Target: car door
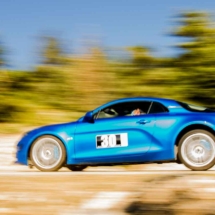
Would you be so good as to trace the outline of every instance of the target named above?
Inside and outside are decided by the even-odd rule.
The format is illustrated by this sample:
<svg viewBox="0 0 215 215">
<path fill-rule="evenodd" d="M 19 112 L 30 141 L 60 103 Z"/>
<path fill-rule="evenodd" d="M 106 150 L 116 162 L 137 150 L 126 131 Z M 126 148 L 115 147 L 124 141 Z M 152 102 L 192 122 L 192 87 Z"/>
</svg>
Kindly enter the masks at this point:
<svg viewBox="0 0 215 215">
<path fill-rule="evenodd" d="M 153 114 L 148 115 L 144 114 L 145 115 L 127 116 L 121 116 L 109 118 L 99 118 L 94 121 L 94 123 L 86 122 L 80 122 L 77 126 L 75 133 L 75 159 L 87 162 L 128 162 L 132 160 L 132 157 L 144 155 L 149 149 L 151 144 L 154 127 L 154 123 L 155 123 Z"/>
<path fill-rule="evenodd" d="M 153 102 L 149 113 L 150 115 L 153 114 L 155 118 L 154 117 L 155 122 L 154 129 L 153 138 L 151 146 L 147 154 L 148 155 L 144 157 L 147 161 L 172 160 L 175 158 L 175 148 L 173 143 L 174 137 L 176 133 L 175 128 L 179 126 L 176 125 L 181 121 L 183 121 L 183 117 L 175 115 L 176 114 L 171 114 L 167 108 L 160 103 L 158 102 Z"/>
</svg>

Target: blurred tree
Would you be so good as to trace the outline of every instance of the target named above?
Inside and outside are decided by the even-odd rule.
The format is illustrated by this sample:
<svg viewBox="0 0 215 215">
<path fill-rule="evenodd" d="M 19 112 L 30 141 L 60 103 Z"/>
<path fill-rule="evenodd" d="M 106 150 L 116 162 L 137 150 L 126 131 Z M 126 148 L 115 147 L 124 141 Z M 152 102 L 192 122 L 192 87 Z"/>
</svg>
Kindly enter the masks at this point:
<svg viewBox="0 0 215 215">
<path fill-rule="evenodd" d="M 154 59 L 151 55 L 150 57 L 149 50 L 150 52 L 149 48 L 148 48 L 141 46 L 132 46 L 134 47 L 129 47 L 126 49 L 132 53 L 132 62 L 136 67 L 141 69 L 148 68 L 152 67 L 154 62 L 156 61 Z"/>
<path fill-rule="evenodd" d="M 78 105 L 78 110 L 85 111 L 90 110 L 103 103 L 107 101 L 107 98 L 111 98 L 111 92 L 113 85 L 112 73 L 111 73 L 107 58 L 103 50 L 99 47 L 94 47 L 89 50 L 88 54 L 86 54 L 77 58 L 72 69 L 72 73 L 71 84 L 74 88 L 74 94 L 76 97 L 75 99 L 77 103 L 72 105 L 75 106 L 78 104 L 84 104 L 86 105 Z"/>
<path fill-rule="evenodd" d="M 183 82 L 186 87 L 186 93 L 189 99 L 195 100 L 199 102 L 205 102 L 206 104 L 211 100 L 211 96 L 215 95 L 215 35 L 215 28 L 210 20 L 210 16 L 206 13 L 194 12 L 187 12 L 180 15 L 178 20 L 179 26 L 175 30 L 173 35 L 183 38 L 183 42 L 176 46 L 181 49 L 182 53 L 178 57 L 174 59 L 174 65 L 182 71 L 183 73 L 181 81 Z"/>
<path fill-rule="evenodd" d="M 202 65 L 213 65 L 214 60 L 215 56 L 211 56 L 215 51 L 215 30 L 212 26 L 210 22 L 208 14 L 204 13 L 191 12 L 189 13 L 184 13 L 180 15 L 179 24 L 182 24 L 175 30 L 174 35 L 176 36 L 186 38 L 186 40 L 182 43 L 177 45 L 183 52 L 177 60 L 177 65 L 181 67 L 190 67 Z"/>
<path fill-rule="evenodd" d="M 42 56 L 43 60 L 41 61 L 45 64 L 52 65 L 60 65 L 64 63 L 63 51 L 61 45 L 60 47 L 60 43 L 58 39 L 53 37 L 45 37 L 45 46 L 42 52 Z"/>
<path fill-rule="evenodd" d="M 180 50 L 179 55 L 174 58 L 158 58 L 151 54 L 151 50 L 143 46 L 134 46 L 123 49 L 123 53 L 111 57 L 102 48 L 98 47 L 91 48 L 90 51 L 82 55 L 70 55 L 66 53 L 58 39 L 54 37 L 44 37 L 44 45 L 41 54 L 43 64 L 36 67 L 34 71 L 15 71 L 1 70 L 0 81 L 0 122 L 15 123 L 43 124 L 76 119 L 88 111 L 110 100 L 122 97 L 144 96 L 167 97 L 191 102 L 192 101 L 213 106 L 213 99 L 215 99 L 215 30 L 208 14 L 195 12 L 183 13 L 178 16 L 178 25 L 175 27 L 173 35 L 178 37 L 181 43 L 176 45 Z M 5 64 L 4 54 L 5 52 L 4 46 L 0 44 L 0 66 Z M 128 61 L 128 50 L 130 54 Z"/>
<path fill-rule="evenodd" d="M 5 54 L 5 50 L 2 43 L 0 41 L 0 67 L 4 65 L 5 65 L 5 60 L 4 56 Z"/>
<path fill-rule="evenodd" d="M 4 93 L 9 91 L 10 90 L 9 85 L 10 87 L 10 81 L 11 83 L 8 71 L 6 69 L 2 68 L 0 72 L 1 72 L 0 79 L 0 89 L 1 95 L 4 95 Z M 2 42 L 0 40 L 0 68 L 4 66 L 6 66 L 5 52 L 6 52 Z M 2 102 L 0 98 L 0 106 Z"/>
</svg>

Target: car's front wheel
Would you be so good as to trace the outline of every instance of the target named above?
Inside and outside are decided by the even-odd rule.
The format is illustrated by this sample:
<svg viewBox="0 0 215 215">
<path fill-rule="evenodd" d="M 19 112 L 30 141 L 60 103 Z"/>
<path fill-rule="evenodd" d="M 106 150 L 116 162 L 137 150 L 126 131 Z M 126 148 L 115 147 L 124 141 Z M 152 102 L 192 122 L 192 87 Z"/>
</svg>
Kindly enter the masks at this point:
<svg viewBox="0 0 215 215">
<path fill-rule="evenodd" d="M 55 137 L 49 135 L 45 135 L 36 139 L 32 145 L 30 151 L 30 158 L 32 162 L 32 164 L 42 171 L 56 171 L 61 168 L 65 161 L 66 155 L 65 147 L 61 141 Z"/>
<path fill-rule="evenodd" d="M 198 171 L 202 171 L 207 170 L 214 166 L 215 162 L 215 138 L 210 132 L 203 130 L 197 129 L 199 130 L 194 130 L 187 133 L 183 136 L 179 142 L 179 148 L 178 155 L 180 160 L 184 165 L 193 170 Z"/>
</svg>

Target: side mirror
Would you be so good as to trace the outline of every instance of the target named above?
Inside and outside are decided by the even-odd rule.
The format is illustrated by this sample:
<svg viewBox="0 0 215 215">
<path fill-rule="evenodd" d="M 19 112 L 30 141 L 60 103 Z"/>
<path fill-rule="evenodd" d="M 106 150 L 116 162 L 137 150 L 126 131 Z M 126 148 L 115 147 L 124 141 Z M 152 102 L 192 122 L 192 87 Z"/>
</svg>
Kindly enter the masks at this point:
<svg viewBox="0 0 215 215">
<path fill-rule="evenodd" d="M 83 121 L 85 122 L 94 123 L 94 120 L 92 111 L 89 111 L 89 113 L 88 111 L 84 117 Z"/>
</svg>

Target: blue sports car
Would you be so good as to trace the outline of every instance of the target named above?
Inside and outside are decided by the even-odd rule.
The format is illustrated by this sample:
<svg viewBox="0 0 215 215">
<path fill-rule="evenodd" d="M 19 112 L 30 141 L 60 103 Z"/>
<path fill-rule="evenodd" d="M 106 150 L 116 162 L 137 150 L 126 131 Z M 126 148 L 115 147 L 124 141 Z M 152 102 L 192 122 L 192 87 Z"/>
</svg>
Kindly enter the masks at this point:
<svg viewBox="0 0 215 215">
<path fill-rule="evenodd" d="M 34 166 L 43 171 L 55 171 L 64 166 L 73 171 L 80 171 L 88 166 L 133 164 L 173 162 L 182 163 L 189 168 L 193 170 L 206 170 L 214 166 L 215 162 L 215 111 L 207 108 L 196 106 L 173 100 L 160 98 L 136 97 L 138 98 L 127 98 L 113 101 L 103 105 L 90 112 L 75 122 L 71 122 L 63 124 L 50 125 L 36 129 L 26 133 L 19 142 L 17 146 L 17 162 L 25 165 Z"/>
</svg>

